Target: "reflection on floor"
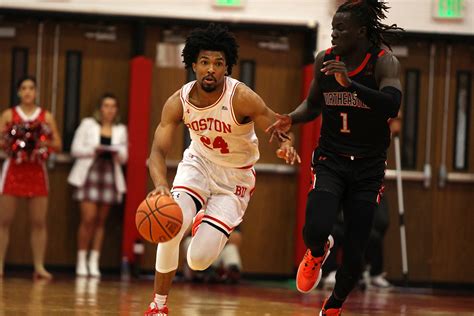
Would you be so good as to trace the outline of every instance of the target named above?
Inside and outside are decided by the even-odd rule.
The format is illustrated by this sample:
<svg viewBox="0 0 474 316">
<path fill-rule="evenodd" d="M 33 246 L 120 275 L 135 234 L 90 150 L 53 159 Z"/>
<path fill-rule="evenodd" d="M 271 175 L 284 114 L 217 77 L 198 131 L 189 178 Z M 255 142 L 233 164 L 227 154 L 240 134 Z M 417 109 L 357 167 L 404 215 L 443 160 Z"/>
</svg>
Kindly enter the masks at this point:
<svg viewBox="0 0 474 316">
<path fill-rule="evenodd" d="M 152 297 L 153 280 L 122 282 L 118 279 L 71 278 L 62 276 L 50 282 L 34 281 L 25 277 L 5 277 L 0 280 L 0 315 L 33 315 L 38 316 L 61 315 L 142 315 Z M 330 292 L 318 290 L 306 295 L 299 294 L 294 288 L 294 284 L 287 282 L 244 282 L 238 285 L 197 285 L 182 283 L 176 283 L 169 298 L 170 316 L 231 316 L 244 315 L 267 316 L 275 315 L 308 316 L 317 315 L 321 302 Z M 453 292 L 438 292 L 427 290 L 400 288 L 394 288 L 390 291 L 370 290 L 364 291 L 355 291 L 345 305 L 344 315 L 418 315 L 422 316 L 437 315 L 474 315 L 474 293 L 460 294 Z"/>
</svg>

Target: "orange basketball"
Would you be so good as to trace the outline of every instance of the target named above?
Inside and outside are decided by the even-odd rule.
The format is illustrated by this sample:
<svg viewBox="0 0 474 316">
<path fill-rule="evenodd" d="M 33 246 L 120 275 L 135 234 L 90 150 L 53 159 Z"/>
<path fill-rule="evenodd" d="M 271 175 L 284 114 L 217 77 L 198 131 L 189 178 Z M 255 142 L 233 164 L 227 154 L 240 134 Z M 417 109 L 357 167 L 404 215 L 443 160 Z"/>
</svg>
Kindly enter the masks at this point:
<svg viewBox="0 0 474 316">
<path fill-rule="evenodd" d="M 170 240 L 177 235 L 181 228 L 183 220 L 182 211 L 174 199 L 166 195 L 161 195 L 157 196 L 147 197 L 139 206 L 136 212 L 136 226 L 141 236 L 150 242 L 155 243 L 165 242 Z"/>
</svg>

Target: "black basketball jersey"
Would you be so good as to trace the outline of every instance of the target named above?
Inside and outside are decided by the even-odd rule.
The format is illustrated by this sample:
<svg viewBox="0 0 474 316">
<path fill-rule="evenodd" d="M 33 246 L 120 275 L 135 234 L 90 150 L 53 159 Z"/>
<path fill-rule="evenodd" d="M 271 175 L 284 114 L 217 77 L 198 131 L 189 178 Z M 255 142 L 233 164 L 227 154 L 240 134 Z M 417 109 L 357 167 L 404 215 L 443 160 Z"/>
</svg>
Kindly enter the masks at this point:
<svg viewBox="0 0 474 316">
<path fill-rule="evenodd" d="M 385 155 L 390 142 L 390 132 L 387 117 L 371 109 L 371 105 L 363 103 L 356 95 L 338 83 L 334 76 L 321 75 L 318 82 L 323 95 L 322 124 L 320 142 L 320 147 L 339 154 L 358 157 L 369 157 Z M 350 79 L 371 89 L 380 90 L 374 76 L 376 60 L 386 52 L 381 49 L 373 46 L 367 53 L 365 58 L 359 67 L 349 73 Z M 341 58 L 332 53 L 330 48 L 325 53 L 324 61 Z"/>
</svg>

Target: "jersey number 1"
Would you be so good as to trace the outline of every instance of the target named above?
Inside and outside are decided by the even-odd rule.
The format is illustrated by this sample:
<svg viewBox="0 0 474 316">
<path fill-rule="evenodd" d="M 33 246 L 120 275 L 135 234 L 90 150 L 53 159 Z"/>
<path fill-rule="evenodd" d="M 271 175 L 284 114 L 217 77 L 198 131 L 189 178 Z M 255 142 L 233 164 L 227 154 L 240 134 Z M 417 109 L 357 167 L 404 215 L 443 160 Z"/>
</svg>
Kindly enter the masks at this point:
<svg viewBox="0 0 474 316">
<path fill-rule="evenodd" d="M 209 137 L 203 136 L 200 139 L 203 144 L 207 147 L 211 149 L 220 149 L 220 153 L 225 154 L 229 153 L 228 145 L 225 141 L 221 136 L 216 137 L 213 142 Z M 212 142 L 212 146 L 211 148 L 211 144 Z"/>
<path fill-rule="evenodd" d="M 348 127 L 348 114 L 344 112 L 341 112 L 340 115 L 342 119 L 342 128 L 340 130 L 341 133 L 350 133 L 350 129 Z"/>
</svg>

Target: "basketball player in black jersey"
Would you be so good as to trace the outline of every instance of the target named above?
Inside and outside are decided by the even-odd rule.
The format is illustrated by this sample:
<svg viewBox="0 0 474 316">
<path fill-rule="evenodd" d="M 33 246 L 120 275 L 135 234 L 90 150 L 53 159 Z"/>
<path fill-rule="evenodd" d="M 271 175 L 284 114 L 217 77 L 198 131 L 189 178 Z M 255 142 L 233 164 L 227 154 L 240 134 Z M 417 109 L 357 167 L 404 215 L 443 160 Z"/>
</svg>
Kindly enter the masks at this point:
<svg viewBox="0 0 474 316">
<path fill-rule="evenodd" d="M 397 116 L 402 96 L 399 76 L 400 68 L 398 60 L 388 51 L 380 47 L 390 47 L 382 35 L 387 31 L 402 30 L 395 25 L 389 26 L 381 23 L 388 8 L 384 1 L 347 1 L 339 7 L 332 21 L 332 48 L 318 53 L 314 66 L 314 77 L 308 97 L 291 114 L 281 115 L 273 126 L 286 131 L 294 124 L 311 121 L 322 113 L 322 129 L 318 147 L 313 154 L 312 167 L 314 174 L 314 184 L 308 196 L 303 237 L 308 249 L 299 267 L 296 280 L 298 290 L 305 293 L 315 288 L 321 277 L 321 266 L 328 255 L 332 244 L 331 230 L 336 220 L 340 204 L 344 208 L 345 229 L 344 260 L 337 273 L 335 288 L 331 296 L 324 302 L 320 315 L 340 315 L 343 303 L 357 281 L 362 270 L 363 255 L 371 230 L 374 213 L 380 196 L 385 169 L 386 151 L 390 141 L 389 119 Z"/>
</svg>

